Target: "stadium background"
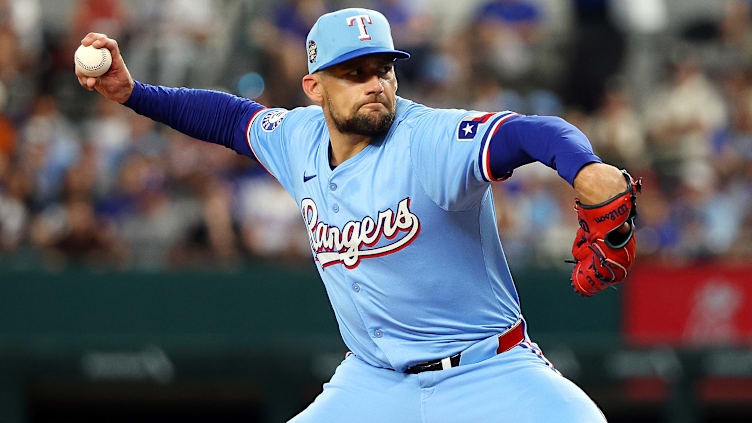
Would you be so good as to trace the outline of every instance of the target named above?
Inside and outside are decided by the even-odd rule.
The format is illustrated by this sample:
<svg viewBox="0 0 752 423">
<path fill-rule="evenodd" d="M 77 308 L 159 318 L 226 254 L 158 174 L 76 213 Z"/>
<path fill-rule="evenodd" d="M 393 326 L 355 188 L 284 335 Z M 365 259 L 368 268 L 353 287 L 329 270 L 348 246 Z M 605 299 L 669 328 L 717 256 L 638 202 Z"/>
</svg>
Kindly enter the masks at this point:
<svg viewBox="0 0 752 423">
<path fill-rule="evenodd" d="M 639 255 L 635 270 L 623 287 L 583 300 L 568 288 L 566 259 L 575 228 L 571 188 L 542 166 L 527 165 L 506 182 L 494 185 L 501 236 L 533 335 L 556 366 L 590 393 L 613 422 L 743 422 L 752 421 L 752 47 L 750 2 L 743 0 L 515 0 L 249 1 L 227 0 L 0 0 L 0 422 L 86 421 L 281 421 L 294 415 L 318 393 L 345 351 L 312 261 L 295 202 L 250 159 L 176 133 L 79 88 L 72 69 L 72 53 L 88 31 L 104 32 L 117 39 L 132 75 L 143 82 L 224 90 L 272 106 L 291 107 L 308 104 L 298 82 L 305 71 L 304 37 L 318 14 L 344 6 L 367 6 L 381 10 L 392 22 L 396 46 L 414 54 L 411 60 L 397 65 L 401 96 L 434 106 L 560 115 L 584 130 L 603 159 L 644 178 L 645 190 L 639 201 Z"/>
</svg>

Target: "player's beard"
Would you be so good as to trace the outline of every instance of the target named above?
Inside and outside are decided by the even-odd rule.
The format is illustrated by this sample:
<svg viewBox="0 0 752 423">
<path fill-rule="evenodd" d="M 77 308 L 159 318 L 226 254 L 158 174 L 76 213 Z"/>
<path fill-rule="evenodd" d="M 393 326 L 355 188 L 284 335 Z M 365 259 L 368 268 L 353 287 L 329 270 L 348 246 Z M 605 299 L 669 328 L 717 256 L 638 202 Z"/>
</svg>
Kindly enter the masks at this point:
<svg viewBox="0 0 752 423">
<path fill-rule="evenodd" d="M 345 118 L 336 115 L 330 98 L 327 98 L 327 102 L 329 114 L 337 129 L 341 133 L 348 133 L 372 137 L 385 134 L 389 129 L 395 118 L 395 112 L 393 109 L 377 117 L 365 114 L 361 114 L 356 111 L 352 116 Z"/>
</svg>

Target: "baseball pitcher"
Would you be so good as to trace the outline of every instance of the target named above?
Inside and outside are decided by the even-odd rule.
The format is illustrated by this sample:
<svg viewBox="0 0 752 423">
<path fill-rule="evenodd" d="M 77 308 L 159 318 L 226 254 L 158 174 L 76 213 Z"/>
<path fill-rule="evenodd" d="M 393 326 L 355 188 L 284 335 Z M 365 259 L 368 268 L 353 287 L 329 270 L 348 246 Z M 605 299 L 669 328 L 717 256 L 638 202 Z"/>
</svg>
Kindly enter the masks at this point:
<svg viewBox="0 0 752 423">
<path fill-rule="evenodd" d="M 529 336 L 514 284 L 498 236 L 491 183 L 509 177 L 515 168 L 537 160 L 557 171 L 577 192 L 575 205 L 580 225 L 573 247 L 574 265 L 571 284 L 576 292 L 587 297 L 623 280 L 635 257 L 635 199 L 639 186 L 627 173 L 602 163 L 581 131 L 557 117 L 527 116 L 508 111 L 475 111 L 435 109 L 398 97 L 394 65 L 411 55 L 394 48 L 388 21 L 379 11 L 346 8 L 320 17 L 308 34 L 305 47 L 309 73 L 302 78 L 302 90 L 317 105 L 289 110 L 265 107 L 249 100 L 218 92 L 147 85 L 131 79 L 116 42 L 103 34 L 89 33 L 81 43 L 112 51 L 111 70 L 96 79 L 77 74 L 82 86 L 193 137 L 223 145 L 256 160 L 296 199 L 310 243 L 312 255 L 334 310 L 342 337 L 350 351 L 316 400 L 290 422 L 394 422 L 419 423 L 458 422 L 604 422 L 604 415 L 582 390 L 555 370 Z"/>
</svg>

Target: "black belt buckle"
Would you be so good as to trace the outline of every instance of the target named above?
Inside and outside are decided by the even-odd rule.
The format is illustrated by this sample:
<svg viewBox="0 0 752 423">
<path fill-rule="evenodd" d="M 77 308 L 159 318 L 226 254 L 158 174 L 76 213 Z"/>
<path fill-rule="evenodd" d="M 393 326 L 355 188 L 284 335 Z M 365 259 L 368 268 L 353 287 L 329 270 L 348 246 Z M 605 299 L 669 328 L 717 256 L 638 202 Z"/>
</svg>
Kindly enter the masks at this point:
<svg viewBox="0 0 752 423">
<path fill-rule="evenodd" d="M 442 359 L 433 361 L 421 363 L 414 365 L 406 369 L 404 373 L 412 374 L 416 374 L 427 371 L 433 371 L 442 370 L 445 368 L 442 362 L 447 359 Z M 448 358 L 450 364 L 448 368 L 456 367 L 459 366 L 461 353 L 458 353 Z"/>
</svg>

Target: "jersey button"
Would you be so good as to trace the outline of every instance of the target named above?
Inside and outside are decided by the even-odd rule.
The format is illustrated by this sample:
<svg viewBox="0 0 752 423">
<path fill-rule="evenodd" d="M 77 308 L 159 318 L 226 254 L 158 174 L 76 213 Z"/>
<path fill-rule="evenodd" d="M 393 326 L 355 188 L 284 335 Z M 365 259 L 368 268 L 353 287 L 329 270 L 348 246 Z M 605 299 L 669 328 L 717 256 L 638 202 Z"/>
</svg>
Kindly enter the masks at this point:
<svg viewBox="0 0 752 423">
<path fill-rule="evenodd" d="M 355 282 L 352 286 L 352 290 L 357 293 L 358 292 L 360 291 L 360 286 L 356 283 Z"/>
<path fill-rule="evenodd" d="M 383 332 L 379 329 L 376 329 L 374 332 L 374 337 L 379 338 L 381 338 L 383 336 Z"/>
<path fill-rule="evenodd" d="M 336 214 L 337 212 L 338 214 L 339 208 L 338 204 L 334 204 L 332 207 L 332 209 Z"/>
<path fill-rule="evenodd" d="M 337 185 L 333 182 L 329 184 L 329 186 L 330 190 L 335 191 L 337 189 Z"/>
</svg>

